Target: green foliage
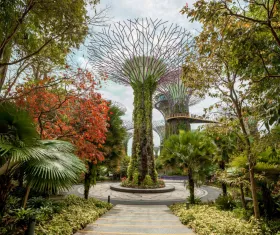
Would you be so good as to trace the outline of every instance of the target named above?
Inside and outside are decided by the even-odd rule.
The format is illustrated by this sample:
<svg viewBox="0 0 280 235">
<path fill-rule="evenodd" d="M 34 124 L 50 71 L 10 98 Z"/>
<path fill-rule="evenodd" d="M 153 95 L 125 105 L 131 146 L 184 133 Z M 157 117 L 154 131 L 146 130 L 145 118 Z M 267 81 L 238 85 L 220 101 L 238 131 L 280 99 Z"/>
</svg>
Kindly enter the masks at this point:
<svg viewBox="0 0 280 235">
<path fill-rule="evenodd" d="M 93 206 L 88 205 L 87 208 L 85 208 L 78 206 L 69 206 L 65 212 L 61 214 L 58 214 L 54 215 L 52 220 L 47 223 L 42 223 L 37 225 L 36 228 L 36 234 L 41 235 L 45 234 L 47 235 L 64 234 L 66 235 L 75 233 L 77 230 L 81 229 L 87 224 L 92 222 L 98 218 L 101 215 L 107 211 L 106 209 L 97 209 Z M 67 223 L 64 222 L 67 221 Z"/>
<path fill-rule="evenodd" d="M 194 199 L 194 203 L 191 202 L 191 198 L 189 197 L 186 198 L 186 200 L 188 203 L 195 204 L 201 204 L 202 203 L 201 198 L 195 196 Z"/>
<path fill-rule="evenodd" d="M 176 204 L 169 207 L 175 215 L 179 217 L 182 223 L 195 230 L 196 234 L 201 235 L 207 235 L 211 234 L 222 235 L 237 235 L 235 234 L 244 235 L 258 235 L 271 234 L 267 228 L 263 231 L 262 226 L 259 222 L 253 219 L 248 222 L 242 219 L 236 218 L 233 212 L 219 210 L 212 206 L 206 205 L 195 205 L 188 209 L 185 208 L 185 204 Z"/>
<path fill-rule="evenodd" d="M 103 146 L 103 151 L 105 156 L 105 160 L 102 163 L 103 166 L 106 166 L 108 171 L 112 172 L 116 175 L 120 175 L 120 166 L 122 159 L 124 156 L 124 148 L 123 143 L 125 139 L 126 135 L 126 131 L 124 127 L 123 126 L 123 122 L 121 118 L 124 114 L 124 112 L 118 107 L 111 104 L 108 112 L 109 114 L 108 128 L 108 132 L 106 134 L 106 140 Z"/>
<path fill-rule="evenodd" d="M 154 183 L 149 175 L 148 175 L 147 179 L 145 176 L 146 181 L 145 179 L 140 185 L 136 184 L 134 184 L 134 181 L 130 181 L 127 179 L 122 179 L 121 186 L 124 187 L 135 188 L 148 189 L 161 188 L 165 187 L 165 184 L 163 180 L 158 180 L 155 182 Z"/>
<path fill-rule="evenodd" d="M 152 107 L 153 109 L 152 97 L 157 85 L 156 80 L 159 78 L 154 75 L 146 77 L 143 82 L 140 80 L 131 84 L 134 91 L 134 109 L 133 114 L 134 128 L 134 132 L 132 148 L 132 153 L 129 172 L 128 173 L 134 172 L 136 169 L 139 173 L 139 184 L 144 180 L 145 176 L 149 173 L 154 182 L 155 180 L 155 167 L 153 149 L 153 141 L 152 118 Z M 128 174 L 129 180 L 131 180 L 132 176 L 131 174 Z"/>
<path fill-rule="evenodd" d="M 233 210 L 236 206 L 236 202 L 235 202 L 233 197 L 230 195 L 225 196 L 221 195 L 215 200 L 215 204 L 218 209 L 225 210 Z"/>
<path fill-rule="evenodd" d="M 211 168 L 212 160 L 216 150 L 216 147 L 212 140 L 201 132 L 196 131 L 192 131 L 186 132 L 181 130 L 179 135 L 172 135 L 165 141 L 163 149 L 162 158 L 163 162 L 167 164 L 173 164 L 177 166 L 175 167 L 181 166 L 181 170 L 185 166 L 193 170 L 193 176 L 197 183 L 201 182 L 210 172 Z"/>
<path fill-rule="evenodd" d="M 23 172 L 23 176 L 28 186 L 38 191 L 40 191 L 52 193 L 62 189 L 67 189 L 73 185 L 78 180 L 79 176 L 85 169 L 83 162 L 78 157 L 73 154 L 74 148 L 72 144 L 64 141 L 56 140 L 39 140 L 34 124 L 28 114 L 23 110 L 10 103 L 2 103 L 0 107 L 0 123 L 1 127 L 0 140 L 0 151 L 1 155 L 0 160 L 0 182 L 5 181 L 7 185 L 2 184 L 0 190 L 0 199 L 3 202 L 0 207 L 0 212 L 3 212 L 8 193 L 11 191 L 12 187 L 10 186 L 12 177 L 16 177 L 18 171 Z"/>
<path fill-rule="evenodd" d="M 234 213 L 235 217 L 242 219 L 248 220 L 252 217 L 253 213 L 253 211 L 251 210 L 247 210 L 243 208 L 238 207 L 236 208 L 235 208 L 231 211 Z"/>
<path fill-rule="evenodd" d="M 0 224 L 0 230 L 2 235 L 11 235 L 18 234 L 23 234 L 29 220 L 32 216 L 36 216 L 36 225 L 35 229 L 36 234 L 54 234 L 52 235 L 60 234 L 64 234 L 66 235 L 75 233 L 78 230 L 83 228 L 87 224 L 92 222 L 107 211 L 112 208 L 112 204 L 100 201 L 93 198 L 86 200 L 76 196 L 71 195 L 58 202 L 42 198 L 33 198 L 29 200 L 27 209 L 23 209 L 23 208 L 11 210 L 4 218 Z"/>
<path fill-rule="evenodd" d="M 152 180 L 150 175 L 146 175 L 144 181 L 142 183 L 143 186 L 150 186 L 154 185 L 154 184 L 153 180 Z"/>
<path fill-rule="evenodd" d="M 21 61 L 30 63 L 35 76 L 39 73 L 49 72 L 50 67 L 63 65 L 67 55 L 71 49 L 76 48 L 83 42 L 88 32 L 89 23 L 93 22 L 87 14 L 87 8 L 94 9 L 99 0 L 83 0 L 75 1 L 70 4 L 68 0 L 62 0 L 58 2 L 53 0 L 47 2 L 43 0 L 35 1 L 29 1 L 13 0 L 0 3 L 0 18 L 2 19 L 0 23 L 0 43 L 2 46 L 0 53 L 0 72 L 2 68 L 2 63 L 8 62 L 13 63 L 17 63 Z M 0 76 L 1 82 L 4 82 L 5 78 L 1 71 Z M 1 89 L 3 84 L 0 84 Z"/>
<path fill-rule="evenodd" d="M 133 181 L 132 181 L 134 185 L 139 185 L 139 174 L 136 170 L 133 174 Z"/>
<path fill-rule="evenodd" d="M 130 157 L 126 156 L 124 156 L 121 160 L 120 169 L 120 173 L 121 177 L 128 177 L 128 175 L 127 175 L 130 159 Z"/>
</svg>

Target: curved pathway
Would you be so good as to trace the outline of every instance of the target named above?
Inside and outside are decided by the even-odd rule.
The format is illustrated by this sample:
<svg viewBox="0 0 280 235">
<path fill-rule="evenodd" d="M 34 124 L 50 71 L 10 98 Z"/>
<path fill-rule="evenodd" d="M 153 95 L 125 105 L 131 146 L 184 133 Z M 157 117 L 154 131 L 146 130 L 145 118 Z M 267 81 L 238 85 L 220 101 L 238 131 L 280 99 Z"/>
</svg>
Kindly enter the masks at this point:
<svg viewBox="0 0 280 235">
<path fill-rule="evenodd" d="M 106 201 L 108 200 L 108 196 L 110 196 L 110 202 L 114 204 L 141 205 L 170 205 L 177 202 L 185 202 L 187 197 L 189 196 L 189 192 L 184 185 L 183 181 L 165 181 L 166 185 L 171 185 L 175 186 L 175 191 L 171 192 L 163 193 L 154 193 L 150 194 L 136 193 L 127 193 L 114 191 L 110 189 L 110 185 L 117 185 L 120 183 L 111 182 L 107 182 L 99 183 L 90 189 L 89 196 Z M 202 202 L 215 200 L 221 192 L 221 190 L 217 188 L 209 186 L 203 186 L 199 188 L 195 188 L 195 195 L 201 198 Z M 79 196 L 83 196 L 84 189 L 83 185 L 76 185 L 66 194 L 74 194 Z"/>
</svg>

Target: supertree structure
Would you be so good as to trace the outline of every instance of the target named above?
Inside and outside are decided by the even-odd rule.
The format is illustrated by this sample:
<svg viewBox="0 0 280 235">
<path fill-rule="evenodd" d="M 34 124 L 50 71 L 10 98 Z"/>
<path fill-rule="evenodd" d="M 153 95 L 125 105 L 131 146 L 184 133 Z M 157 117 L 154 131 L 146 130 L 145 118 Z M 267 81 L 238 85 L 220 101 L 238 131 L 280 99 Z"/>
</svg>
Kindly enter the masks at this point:
<svg viewBox="0 0 280 235">
<path fill-rule="evenodd" d="M 129 131 L 134 129 L 134 125 L 132 121 L 127 120 L 123 120 L 123 127 L 127 130 L 125 131 Z"/>
<path fill-rule="evenodd" d="M 193 123 L 212 123 L 213 121 L 200 117 L 196 115 L 191 115 L 189 108 L 194 105 L 198 103 L 202 100 L 196 93 L 195 90 L 189 88 L 183 83 L 181 79 L 181 74 L 182 70 L 179 66 L 177 69 L 163 76 L 167 77 L 162 79 L 166 82 L 159 85 L 157 89 L 156 93 L 154 97 L 154 107 L 161 112 L 164 117 L 166 122 L 165 129 L 166 137 L 167 137 L 173 134 L 178 134 L 179 129 L 189 130 L 191 129 L 190 124 Z"/>
<path fill-rule="evenodd" d="M 157 121 L 153 121 L 153 127 L 152 125 L 153 131 L 154 131 L 159 135 L 160 141 L 160 145 L 162 145 L 165 137 L 165 121 L 163 120 L 159 120 Z M 124 120 L 123 123 L 123 125 L 127 132 L 127 136 L 124 143 L 127 150 L 127 145 L 129 140 L 133 137 L 133 133 L 129 132 L 134 129 L 134 125 L 132 121 L 126 120 Z"/>
<path fill-rule="evenodd" d="M 89 48 L 90 60 L 93 66 L 101 74 L 118 83 L 131 86 L 134 92 L 134 109 L 133 113 L 134 131 L 131 160 L 128 172 L 128 176 L 129 180 L 137 176 L 140 185 L 148 174 L 155 183 L 156 179 L 156 175 L 153 152 L 152 111 L 152 98 L 157 86 L 164 81 L 165 75 L 173 71 L 177 64 L 178 56 L 185 57 L 187 52 L 185 49 L 185 45 L 190 43 L 192 39 L 189 33 L 178 25 L 170 24 L 161 20 L 154 20 L 146 18 L 125 21 L 115 23 L 94 35 Z"/>
<path fill-rule="evenodd" d="M 126 113 L 127 109 L 124 105 L 119 102 L 110 100 L 106 100 L 111 104 L 109 105 L 114 106 L 118 108 L 121 112 Z"/>
<path fill-rule="evenodd" d="M 131 132 L 127 132 L 126 136 L 124 140 L 124 145 L 126 157 L 128 154 L 128 144 L 129 140 L 133 137 L 133 133 Z"/>
<path fill-rule="evenodd" d="M 165 138 L 165 121 L 163 120 L 156 120 L 158 121 L 153 121 L 153 130 L 159 135 L 160 139 L 160 146 L 162 145 Z"/>
<path fill-rule="evenodd" d="M 154 146 L 155 159 L 156 158 L 159 156 L 160 147 L 158 146 Z"/>
</svg>

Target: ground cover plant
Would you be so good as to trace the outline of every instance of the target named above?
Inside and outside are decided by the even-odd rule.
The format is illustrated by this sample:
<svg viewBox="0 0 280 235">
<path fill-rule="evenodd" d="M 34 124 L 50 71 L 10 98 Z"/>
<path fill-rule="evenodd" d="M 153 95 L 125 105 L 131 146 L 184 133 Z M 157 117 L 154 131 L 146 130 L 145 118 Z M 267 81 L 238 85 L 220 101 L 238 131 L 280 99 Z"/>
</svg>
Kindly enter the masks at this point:
<svg viewBox="0 0 280 235">
<path fill-rule="evenodd" d="M 112 204 L 106 203 L 93 198 L 87 199 L 88 200 L 72 195 L 71 195 L 60 201 L 49 200 L 41 197 L 31 198 L 28 202 L 26 209 L 19 207 L 19 199 L 14 197 L 10 197 L 9 211 L 2 217 L 2 221 L 0 224 L 0 234 L 9 235 L 24 234 L 24 232 L 27 228 L 29 220 L 35 215 L 36 221 L 35 233 L 38 235 L 55 235 L 59 234 L 64 235 L 70 235 L 83 228 L 88 224 L 94 221 L 103 214 L 112 208 Z"/>
<path fill-rule="evenodd" d="M 237 235 L 235 234 L 244 235 L 252 235 L 275 234 L 280 234 L 280 233 L 272 233 L 266 224 L 260 222 L 252 218 L 248 221 L 237 217 L 235 213 L 231 211 L 222 211 L 218 209 L 212 205 L 194 205 L 187 209 L 185 204 L 179 203 L 181 204 L 175 204 L 169 207 L 174 214 L 180 218 L 181 222 L 191 228 L 199 235 L 207 235 L 211 234 L 220 235 Z"/>
<path fill-rule="evenodd" d="M 136 174 L 135 173 L 133 179 L 131 182 L 128 178 L 124 177 L 122 179 L 121 185 L 122 187 L 135 188 L 150 189 L 157 188 L 161 188 L 165 187 L 165 184 L 163 180 L 157 180 L 155 184 L 149 175 L 148 174 L 145 178 L 143 182 L 139 185 L 138 182 L 138 175 Z"/>
</svg>

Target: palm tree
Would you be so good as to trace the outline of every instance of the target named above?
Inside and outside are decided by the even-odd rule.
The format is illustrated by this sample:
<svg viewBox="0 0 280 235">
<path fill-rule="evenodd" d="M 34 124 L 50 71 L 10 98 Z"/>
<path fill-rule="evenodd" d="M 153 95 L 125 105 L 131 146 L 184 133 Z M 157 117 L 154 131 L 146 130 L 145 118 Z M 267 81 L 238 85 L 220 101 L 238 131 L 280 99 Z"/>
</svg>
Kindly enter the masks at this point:
<svg viewBox="0 0 280 235">
<path fill-rule="evenodd" d="M 52 140 L 39 140 L 34 124 L 27 112 L 10 103 L 2 103 L 0 106 L 0 186 L 0 199 L 1 203 L 0 208 L 0 213 L 4 213 L 5 203 L 9 194 L 13 187 L 12 180 L 19 171 L 23 172 L 24 180 L 27 186 L 27 191 L 24 202 L 25 205 L 31 187 L 38 191 L 43 191 L 52 193 L 62 189 L 66 189 L 72 186 L 77 180 L 80 174 L 85 170 L 84 163 L 73 154 L 74 148 L 70 143 L 64 141 Z"/>
<path fill-rule="evenodd" d="M 206 175 L 209 173 L 213 157 L 216 150 L 216 147 L 212 140 L 202 133 L 203 132 L 193 131 L 194 132 L 188 131 L 188 132 L 181 130 L 178 135 L 172 135 L 165 141 L 163 149 L 163 157 L 165 161 L 172 162 L 171 160 L 172 158 L 176 165 L 180 164 L 183 167 L 188 167 L 188 185 L 190 192 L 190 196 L 189 200 L 191 204 L 194 204 L 195 199 L 194 194 L 194 187 L 195 183 L 202 182 Z"/>
</svg>

